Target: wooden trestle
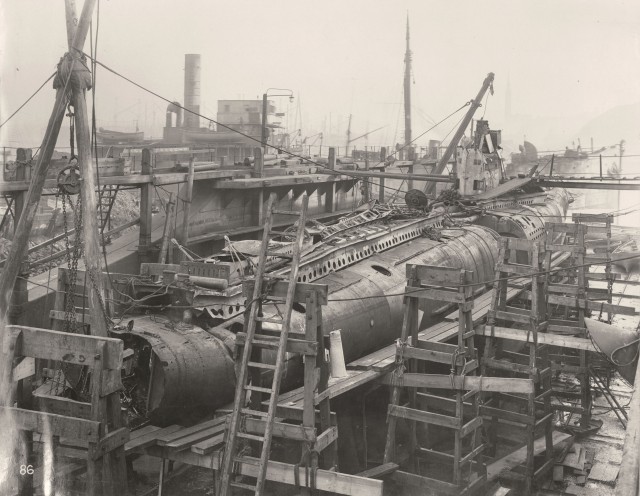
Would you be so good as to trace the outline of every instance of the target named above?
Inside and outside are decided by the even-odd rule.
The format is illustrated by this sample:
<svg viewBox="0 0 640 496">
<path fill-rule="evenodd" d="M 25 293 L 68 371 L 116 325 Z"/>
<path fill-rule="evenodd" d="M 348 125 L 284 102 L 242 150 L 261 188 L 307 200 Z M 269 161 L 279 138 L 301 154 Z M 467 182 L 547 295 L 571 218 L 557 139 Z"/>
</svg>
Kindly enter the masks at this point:
<svg viewBox="0 0 640 496">
<path fill-rule="evenodd" d="M 5 482 L 13 487 L 0 487 L 1 494 L 28 494 L 32 490 L 25 485 L 33 486 L 32 474 L 48 469 L 44 460 L 32 466 L 32 459 L 28 458 L 36 434 L 40 436 L 44 453 L 49 449 L 57 457 L 64 448 L 60 442 L 73 443 L 73 450 L 79 453 L 78 458 L 86 460 L 86 488 L 83 492 L 90 495 L 119 496 L 127 494 L 127 483 L 124 446 L 129 437 L 129 430 L 122 422 L 119 392 L 122 388 L 120 377 L 123 359 L 123 342 L 119 339 L 67 333 L 20 326 L 7 326 L 0 329 L 2 343 L 0 388 L 0 413 L 4 422 L 11 423 L 3 428 L 3 432 L 18 432 L 26 452 L 20 460 L 23 468 L 15 467 L 15 478 Z M 71 367 L 85 367 L 89 376 L 90 402 L 82 402 L 55 395 L 56 380 L 66 381 L 63 371 Z M 53 478 L 53 487 L 59 487 L 63 476 L 58 467 L 50 466 L 51 473 L 40 476 Z M 55 369 L 55 376 L 47 379 L 46 375 L 50 368 L 44 370 L 45 360 L 50 364 L 63 364 L 63 369 Z M 32 381 L 45 379 L 38 394 L 32 395 Z"/>
<path fill-rule="evenodd" d="M 409 440 L 409 471 L 397 470 L 392 476 L 398 483 L 427 488 L 451 495 L 468 494 L 485 481 L 484 468 L 476 461 L 484 448 L 480 436 L 482 421 L 479 408 L 480 382 L 465 380 L 478 369 L 472 316 L 473 300 L 471 272 L 454 268 L 419 265 L 407 265 L 407 279 L 404 318 L 401 337 L 397 344 L 395 370 L 388 376 L 392 391 L 388 414 L 388 427 L 384 458 L 384 462 L 400 464 L 396 448 L 396 426 L 399 418 L 409 420 L 411 428 Z M 457 345 L 423 341 L 418 340 L 419 320 L 419 302 L 425 299 L 457 303 L 459 311 Z M 419 446 L 417 422 L 428 426 L 439 426 L 453 431 L 454 438 L 453 445 L 445 450 Z M 444 477 L 435 478 L 427 466 L 424 472 L 419 459 L 452 463 L 452 471 Z M 445 364 L 450 365 L 450 375 L 444 375 L 423 373 L 428 363 Z M 401 386 L 408 389 L 409 406 L 401 404 Z M 454 412 L 440 413 L 437 405 L 443 402 L 449 403 Z M 453 397 L 442 392 L 453 389 Z M 465 415 L 466 402 L 470 411 Z"/>
<path fill-rule="evenodd" d="M 505 478 L 523 483 L 523 494 L 530 494 L 534 484 L 553 467 L 553 412 L 551 408 L 551 369 L 548 353 L 548 346 L 539 342 L 539 334 L 547 329 L 544 290 L 545 285 L 543 252 L 539 243 L 515 238 L 501 238 L 495 274 L 491 308 L 487 315 L 486 338 L 481 368 L 484 376 L 497 373 L 524 376 L 532 382 L 533 388 L 523 394 L 509 394 L 505 391 L 494 391 L 487 395 L 481 409 L 484 416 L 490 420 L 487 430 L 490 444 L 495 453 L 500 423 L 508 422 L 523 429 L 527 452 L 524 473 L 513 471 L 500 476 Z M 491 331 L 501 323 L 518 323 L 523 329 L 518 331 L 526 337 L 525 341 L 528 353 L 517 353 L 504 347 L 504 338 L 498 337 Z M 521 277 L 531 281 L 531 306 L 528 310 L 508 305 L 506 296 L 508 285 Z M 544 433 L 544 460 L 541 466 L 535 467 L 535 442 L 541 429 Z"/>
</svg>

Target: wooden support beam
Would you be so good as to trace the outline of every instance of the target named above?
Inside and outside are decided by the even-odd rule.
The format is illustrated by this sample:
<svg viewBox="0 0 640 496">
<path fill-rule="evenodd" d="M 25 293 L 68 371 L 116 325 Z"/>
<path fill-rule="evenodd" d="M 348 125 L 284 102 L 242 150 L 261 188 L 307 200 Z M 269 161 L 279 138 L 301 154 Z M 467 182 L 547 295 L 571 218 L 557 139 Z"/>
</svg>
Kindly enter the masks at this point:
<svg viewBox="0 0 640 496">
<path fill-rule="evenodd" d="M 380 380 L 383 384 L 388 385 L 406 387 L 431 388 L 462 390 L 475 390 L 497 392 L 502 392 L 523 393 L 530 394 L 534 392 L 534 382 L 529 379 L 507 378 L 478 376 L 468 377 L 433 374 L 405 373 L 399 376 L 392 373 L 385 376 Z"/>
<path fill-rule="evenodd" d="M 383 481 L 328 470 L 318 469 L 316 473 L 316 488 L 321 491 L 325 491 L 348 496 L 383 496 Z M 294 486 L 297 479 L 303 487 L 310 487 L 305 484 L 305 467 L 269 460 L 267 466 L 266 479 Z M 216 451 L 205 457 L 189 451 L 171 452 L 166 454 L 166 458 L 188 464 L 218 470 L 222 459 L 221 453 Z M 250 463 L 238 462 L 238 474 L 253 477 L 258 475 L 259 458 L 244 457 L 250 460 Z M 153 456 L 162 456 L 162 447 L 150 447 L 146 451 Z M 298 476 L 294 475 L 297 470 Z"/>
<path fill-rule="evenodd" d="M 187 178 L 187 185 L 185 193 L 184 191 L 183 204 L 183 219 L 181 229 L 180 242 L 182 246 L 187 246 L 188 242 L 189 222 L 190 213 L 191 209 L 191 205 L 193 198 L 194 165 L 194 159 L 192 156 L 189 163 L 189 170 Z M 184 255 L 180 255 L 180 259 L 184 260 Z"/>
<path fill-rule="evenodd" d="M 538 344 L 544 344 L 575 349 L 595 352 L 597 351 L 590 339 L 580 338 L 571 336 L 546 333 L 537 333 Z M 527 330 L 500 327 L 496 327 L 492 330 L 489 326 L 482 325 L 477 328 L 479 334 L 489 336 L 493 335 L 497 338 L 509 339 L 523 342 L 527 340 Z M 529 332 L 529 342 L 532 342 L 532 336 Z M 579 329 L 573 328 L 577 331 Z"/>
<path fill-rule="evenodd" d="M 13 420 L 15 429 L 43 433 L 49 433 L 50 435 L 83 440 L 91 442 L 98 442 L 100 422 L 90 420 L 73 418 L 60 415 L 34 411 L 25 409 L 0 406 L 0 414 L 10 416 Z"/>
<path fill-rule="evenodd" d="M 11 331 L 20 331 L 22 338 L 20 355 L 47 359 L 82 365 L 92 365 L 94 361 L 96 352 L 96 345 L 101 342 L 105 342 L 105 355 L 102 359 L 104 368 L 119 370 L 123 358 L 123 344 L 120 339 L 89 336 L 55 331 L 44 329 L 21 326 L 6 326 L 4 340 Z"/>
<path fill-rule="evenodd" d="M 140 186 L 140 224 L 138 250 L 140 261 L 141 263 L 150 262 L 149 253 L 151 246 L 152 214 L 153 192 L 153 186 L 150 182 Z M 152 175 L 151 152 L 148 148 L 142 149 L 141 173 L 145 175 Z"/>
<path fill-rule="evenodd" d="M 72 99 L 76 123 L 75 127 L 78 152 L 78 163 L 80 167 L 82 177 L 80 193 L 82 202 L 83 220 L 82 224 L 85 266 L 90 275 L 91 284 L 87 293 L 89 311 L 94 321 L 90 331 L 93 335 L 106 337 L 108 333 L 105 317 L 106 310 L 102 271 L 102 253 L 99 243 L 99 228 L 96 214 L 97 208 L 96 181 L 91 153 L 89 120 L 85 96 L 85 89 L 74 85 Z"/>
</svg>

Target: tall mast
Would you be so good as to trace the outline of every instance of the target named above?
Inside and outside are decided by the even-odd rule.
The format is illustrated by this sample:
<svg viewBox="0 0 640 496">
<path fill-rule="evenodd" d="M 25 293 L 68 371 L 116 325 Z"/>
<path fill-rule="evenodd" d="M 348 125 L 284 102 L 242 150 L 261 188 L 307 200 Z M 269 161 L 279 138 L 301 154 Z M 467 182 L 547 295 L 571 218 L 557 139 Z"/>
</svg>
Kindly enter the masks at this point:
<svg viewBox="0 0 640 496">
<path fill-rule="evenodd" d="M 404 83 L 404 103 L 405 125 L 405 146 L 410 144 L 412 140 L 411 115 L 411 61 L 410 38 L 409 18 L 407 14 L 406 37 L 405 68 Z"/>
</svg>

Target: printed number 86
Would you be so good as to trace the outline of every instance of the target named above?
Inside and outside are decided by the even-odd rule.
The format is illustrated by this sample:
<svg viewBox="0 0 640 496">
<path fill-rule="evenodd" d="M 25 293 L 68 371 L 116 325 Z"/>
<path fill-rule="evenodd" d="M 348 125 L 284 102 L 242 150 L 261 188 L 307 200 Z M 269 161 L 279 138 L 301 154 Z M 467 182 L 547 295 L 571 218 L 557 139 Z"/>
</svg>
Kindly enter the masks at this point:
<svg viewBox="0 0 640 496">
<path fill-rule="evenodd" d="M 31 475 L 34 473 L 34 469 L 32 465 L 21 465 L 20 468 L 20 475 Z"/>
</svg>

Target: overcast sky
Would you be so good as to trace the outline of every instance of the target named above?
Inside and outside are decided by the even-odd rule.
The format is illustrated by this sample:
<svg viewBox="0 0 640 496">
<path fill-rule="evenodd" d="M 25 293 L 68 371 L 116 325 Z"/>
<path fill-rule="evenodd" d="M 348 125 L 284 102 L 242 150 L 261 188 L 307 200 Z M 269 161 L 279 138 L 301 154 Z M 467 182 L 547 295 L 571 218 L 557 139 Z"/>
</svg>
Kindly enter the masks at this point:
<svg viewBox="0 0 640 496">
<path fill-rule="evenodd" d="M 406 14 L 410 16 L 413 65 L 414 137 L 476 95 L 487 72 L 495 72 L 495 93 L 483 111 L 495 129 L 505 126 L 505 105 L 507 81 L 511 88 L 511 105 L 515 125 L 534 117 L 529 134 L 540 141 L 539 148 L 563 145 L 585 122 L 614 107 L 640 102 L 640 3 L 636 0 L 577 1 L 457 0 L 406 1 L 325 0 L 321 1 L 101 0 L 97 58 L 137 82 L 173 100 L 183 101 L 184 53 L 202 54 L 202 113 L 215 118 L 218 99 L 257 98 L 269 87 L 290 88 L 298 98 L 292 105 L 285 99 L 275 100 L 282 110 L 289 110 L 289 127 L 301 127 L 303 136 L 322 130 L 344 133 L 349 113 L 353 115 L 352 132 L 357 134 L 382 126 L 386 128 L 371 136 L 370 144 L 402 141 L 402 85 Z M 52 73 L 66 46 L 63 0 L 1 0 L 2 61 L 0 115 L 2 122 Z M 121 130 L 134 130 L 136 119 L 147 135 L 160 135 L 167 104 L 99 68 L 96 87 L 97 117 L 100 126 Z M 39 145 L 55 96 L 49 85 L 0 132 L 0 145 Z M 456 122 L 457 116 L 423 139 L 443 138 Z"/>
</svg>

